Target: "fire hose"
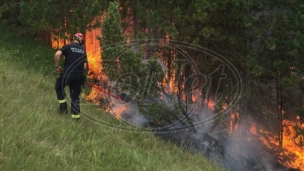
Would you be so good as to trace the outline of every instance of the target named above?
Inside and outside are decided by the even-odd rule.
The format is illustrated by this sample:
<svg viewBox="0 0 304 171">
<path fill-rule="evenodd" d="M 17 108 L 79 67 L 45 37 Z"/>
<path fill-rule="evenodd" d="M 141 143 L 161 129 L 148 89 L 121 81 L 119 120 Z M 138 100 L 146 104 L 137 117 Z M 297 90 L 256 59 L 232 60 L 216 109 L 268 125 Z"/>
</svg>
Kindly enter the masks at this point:
<svg viewBox="0 0 304 171">
<path fill-rule="evenodd" d="M 88 82 L 85 83 L 90 86 L 91 86 L 91 87 L 96 89 L 106 94 L 119 100 L 123 100 L 118 96 L 116 96 L 110 93 L 96 85 Z"/>
</svg>

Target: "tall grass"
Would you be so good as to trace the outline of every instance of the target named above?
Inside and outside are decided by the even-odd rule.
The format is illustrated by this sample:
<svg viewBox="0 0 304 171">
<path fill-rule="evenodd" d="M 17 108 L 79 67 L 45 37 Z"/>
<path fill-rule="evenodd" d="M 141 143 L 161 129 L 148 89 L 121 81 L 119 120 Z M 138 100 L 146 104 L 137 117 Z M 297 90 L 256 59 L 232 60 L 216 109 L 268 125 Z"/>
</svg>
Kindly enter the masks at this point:
<svg viewBox="0 0 304 171">
<path fill-rule="evenodd" d="M 71 170 L 75 171 L 90 170 L 128 170 L 132 171 L 137 170 L 209 170 L 220 170 L 217 166 L 211 163 L 205 158 L 198 154 L 192 154 L 168 142 L 165 142 L 149 133 L 137 131 L 138 132 L 131 132 L 115 129 L 97 124 L 87 119 L 83 119 L 79 122 L 75 122 L 67 115 L 60 115 L 56 113 L 57 101 L 54 89 L 54 85 L 57 73 L 53 72 L 53 55 L 55 50 L 26 38 L 18 38 L 13 36 L 9 33 L 1 26 L 0 31 L 5 34 L 0 37 L 0 146 L 0 170 L 27 170 L 32 171 L 39 170 Z M 118 125 L 123 123 L 110 116 L 93 105 L 83 105 L 82 109 L 93 115 L 97 116 L 105 122 Z M 86 103 L 82 98 L 83 104 L 90 104 Z"/>
</svg>

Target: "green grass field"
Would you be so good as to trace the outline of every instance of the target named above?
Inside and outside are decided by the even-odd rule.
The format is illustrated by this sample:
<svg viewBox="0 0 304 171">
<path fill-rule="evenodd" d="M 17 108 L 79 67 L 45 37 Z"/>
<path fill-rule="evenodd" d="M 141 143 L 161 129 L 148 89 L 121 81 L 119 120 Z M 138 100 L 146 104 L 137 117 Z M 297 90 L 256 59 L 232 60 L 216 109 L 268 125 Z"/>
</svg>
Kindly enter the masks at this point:
<svg viewBox="0 0 304 171">
<path fill-rule="evenodd" d="M 69 115 L 60 115 L 56 113 L 57 101 L 54 89 L 54 85 L 57 74 L 53 69 L 53 57 L 55 50 L 49 47 L 25 38 L 18 38 L 13 36 L 1 27 L 2 36 L 0 36 L 0 141 L 0 171 L 24 171 L 66 170 L 77 171 L 106 170 L 115 171 L 120 170 L 129 171 L 156 170 L 181 171 L 192 170 L 209 171 L 221 170 L 201 155 L 190 153 L 183 149 L 156 137 L 150 133 L 137 131 L 133 132 L 116 129 L 95 123 L 83 117 L 80 122 L 76 122 L 71 119 Z M 95 105 L 87 103 L 82 98 L 82 109 L 105 122 L 118 125 L 124 125 L 122 121 L 117 120 L 108 114 L 98 109 Z"/>
</svg>

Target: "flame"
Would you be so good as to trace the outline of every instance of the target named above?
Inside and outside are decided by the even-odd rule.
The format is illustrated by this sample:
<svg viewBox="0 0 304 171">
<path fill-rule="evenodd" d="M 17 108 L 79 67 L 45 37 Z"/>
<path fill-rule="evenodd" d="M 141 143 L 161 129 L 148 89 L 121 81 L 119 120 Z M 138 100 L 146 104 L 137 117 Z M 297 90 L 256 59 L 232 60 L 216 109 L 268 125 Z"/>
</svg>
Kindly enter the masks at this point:
<svg viewBox="0 0 304 171">
<path fill-rule="evenodd" d="M 102 37 L 101 32 L 101 28 L 93 28 L 95 29 L 87 30 L 86 33 L 85 40 L 85 44 L 87 55 L 89 71 L 89 76 L 88 74 L 89 79 L 95 79 L 100 81 L 105 80 L 107 80 L 107 78 L 102 72 L 102 64 L 101 66 L 102 60 L 102 56 L 101 49 L 98 38 L 96 37 Z M 96 102 L 96 99 L 100 99 L 106 97 L 103 93 L 98 91 L 94 89 L 93 88 L 91 92 L 90 93 L 86 98 L 87 100 L 91 100 L 95 103 L 99 105 L 101 105 L 99 101 L 97 100 Z M 96 18 L 93 22 L 94 24 L 97 20 L 101 22 L 103 20 L 100 18 Z"/>
<path fill-rule="evenodd" d="M 117 108 L 113 110 L 114 117 L 117 119 L 121 119 L 122 113 L 128 108 L 126 106 L 122 106 L 122 107 Z"/>
<path fill-rule="evenodd" d="M 304 170 L 304 144 L 297 144 L 297 142 L 303 142 L 303 135 L 299 136 L 296 137 L 296 132 L 294 128 L 294 126 L 302 126 L 298 124 L 300 123 L 293 122 L 288 120 L 284 120 L 283 123 L 284 127 L 283 128 L 283 137 L 285 137 L 283 140 L 283 144 L 284 152 L 283 152 L 286 156 L 290 156 L 294 159 L 286 162 L 285 165 L 297 168 L 302 168 L 300 169 Z M 300 146 L 302 145 L 303 147 L 301 148 Z"/>
<path fill-rule="evenodd" d="M 250 132 L 258 136 L 261 142 L 268 148 L 274 150 L 276 154 L 279 158 L 279 162 L 285 166 L 286 167 L 304 170 L 304 147 L 299 147 L 302 146 L 296 143 L 297 141 L 302 142 L 303 142 L 303 136 L 298 136 L 296 139 L 296 132 L 294 128 L 294 126 L 300 126 L 300 124 L 296 122 L 288 120 L 283 120 L 283 141 L 282 148 L 280 147 L 278 139 L 278 136 L 273 135 L 271 132 L 267 131 L 263 128 L 254 124 L 252 124 L 250 128 Z M 256 128 L 259 127 L 259 129 Z"/>
<path fill-rule="evenodd" d="M 92 74 L 96 75 L 100 74 L 101 70 L 101 59 L 102 59 L 100 47 L 99 42 L 96 38 L 97 36 L 101 37 L 101 29 L 97 28 L 90 31 L 86 31 L 86 39 L 85 37 L 87 57 L 88 59 L 89 71 L 93 73 Z"/>
<path fill-rule="evenodd" d="M 208 102 L 206 99 L 206 101 L 208 108 L 212 109 L 213 111 L 214 109 L 215 103 L 214 102 L 210 100 Z"/>
<path fill-rule="evenodd" d="M 53 49 L 58 49 L 62 47 L 65 43 L 65 40 L 61 38 L 61 37 L 56 35 L 53 33 L 51 33 L 51 45 Z"/>
</svg>

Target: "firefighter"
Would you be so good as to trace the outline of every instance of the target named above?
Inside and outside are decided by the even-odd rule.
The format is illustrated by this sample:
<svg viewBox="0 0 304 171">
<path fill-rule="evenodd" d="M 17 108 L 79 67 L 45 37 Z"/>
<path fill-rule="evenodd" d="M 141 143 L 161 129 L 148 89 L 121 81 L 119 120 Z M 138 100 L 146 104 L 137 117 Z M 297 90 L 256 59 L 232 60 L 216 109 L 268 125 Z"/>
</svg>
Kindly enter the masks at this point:
<svg viewBox="0 0 304 171">
<path fill-rule="evenodd" d="M 66 95 L 64 90 L 66 86 L 69 86 L 71 101 L 71 116 L 73 119 L 80 120 L 80 98 L 79 98 L 81 91 L 81 86 L 85 84 L 85 78 L 86 78 L 84 73 L 87 69 L 87 56 L 85 51 L 82 46 L 84 43 L 84 37 L 82 33 L 79 32 L 74 35 L 70 44 L 65 45 L 55 53 L 54 57 L 55 67 L 56 71 L 60 72 L 60 74 L 56 81 L 55 86 L 56 93 L 59 105 L 58 112 L 62 114 L 67 114 L 67 102 Z M 64 64 L 63 69 L 60 65 L 60 58 L 63 54 L 64 58 Z"/>
</svg>

